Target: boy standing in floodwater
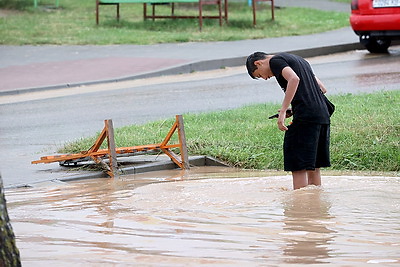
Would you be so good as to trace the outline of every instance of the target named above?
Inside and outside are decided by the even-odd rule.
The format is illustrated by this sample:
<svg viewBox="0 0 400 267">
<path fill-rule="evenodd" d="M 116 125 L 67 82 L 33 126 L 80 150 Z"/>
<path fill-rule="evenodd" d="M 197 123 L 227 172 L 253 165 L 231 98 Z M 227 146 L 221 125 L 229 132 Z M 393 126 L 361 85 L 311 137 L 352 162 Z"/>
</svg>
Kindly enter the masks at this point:
<svg viewBox="0 0 400 267">
<path fill-rule="evenodd" d="M 329 145 L 330 141 L 330 118 L 331 112 L 328 108 L 326 97 L 324 95 L 327 90 L 321 81 L 315 76 L 309 63 L 301 57 L 287 53 L 280 53 L 276 55 L 272 55 L 261 52 L 255 52 L 247 58 L 246 65 L 249 75 L 254 79 L 260 78 L 266 80 L 274 76 L 285 93 L 285 95 L 279 112 L 278 121 L 278 127 L 281 131 L 285 131 L 284 144 L 283 148 L 284 152 L 284 170 L 292 172 L 294 190 L 310 185 L 321 185 L 321 180 L 320 167 L 330 167 Z M 285 126 L 285 118 L 293 116 L 293 123 L 289 126 Z M 291 104 L 291 112 L 287 112 Z"/>
</svg>

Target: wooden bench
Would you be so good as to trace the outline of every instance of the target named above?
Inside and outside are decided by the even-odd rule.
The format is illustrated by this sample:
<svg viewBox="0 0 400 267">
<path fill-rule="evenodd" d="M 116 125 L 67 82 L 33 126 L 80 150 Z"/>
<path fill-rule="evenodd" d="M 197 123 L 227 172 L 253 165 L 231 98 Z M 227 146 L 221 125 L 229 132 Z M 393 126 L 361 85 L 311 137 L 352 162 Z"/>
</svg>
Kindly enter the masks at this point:
<svg viewBox="0 0 400 267">
<path fill-rule="evenodd" d="M 169 18 L 175 19 L 180 18 L 198 18 L 200 30 L 202 29 L 203 19 L 218 19 L 221 27 L 223 18 L 227 24 L 228 15 L 227 4 L 227 0 L 96 0 L 96 24 L 99 24 L 99 5 L 116 5 L 117 19 L 118 21 L 120 17 L 120 4 L 129 3 L 138 3 L 143 4 L 143 15 L 144 19 Z M 198 3 L 198 12 L 199 12 L 197 16 L 187 16 L 175 15 L 174 11 L 175 7 L 175 3 Z M 171 4 L 171 15 L 155 15 L 155 6 L 162 4 Z M 203 13 L 203 5 L 217 5 L 218 9 L 218 15 L 210 16 L 205 16 Z M 148 3 L 152 5 L 152 14 L 147 14 L 147 7 Z M 222 8 L 224 8 L 224 14 L 222 14 Z M 224 3 L 221 2 L 224 1 Z"/>
</svg>

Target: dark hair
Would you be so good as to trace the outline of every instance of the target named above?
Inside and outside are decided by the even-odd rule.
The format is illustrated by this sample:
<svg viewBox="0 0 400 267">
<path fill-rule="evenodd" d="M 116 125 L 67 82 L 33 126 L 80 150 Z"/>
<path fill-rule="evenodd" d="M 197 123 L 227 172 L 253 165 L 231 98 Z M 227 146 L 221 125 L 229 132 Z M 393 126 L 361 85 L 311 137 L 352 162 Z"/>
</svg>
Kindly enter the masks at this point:
<svg viewBox="0 0 400 267">
<path fill-rule="evenodd" d="M 255 64 L 253 63 L 256 61 L 265 59 L 268 54 L 267 54 L 263 52 L 255 52 L 247 57 L 246 64 L 247 69 L 248 73 L 249 74 L 251 78 L 256 79 L 253 75 L 254 72 L 257 68 Z"/>
</svg>

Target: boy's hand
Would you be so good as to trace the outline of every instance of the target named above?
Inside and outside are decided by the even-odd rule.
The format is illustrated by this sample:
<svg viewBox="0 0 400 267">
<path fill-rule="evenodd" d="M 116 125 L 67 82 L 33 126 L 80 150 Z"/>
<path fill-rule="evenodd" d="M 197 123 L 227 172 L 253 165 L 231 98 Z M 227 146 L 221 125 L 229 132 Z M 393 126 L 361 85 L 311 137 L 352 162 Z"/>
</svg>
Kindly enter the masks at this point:
<svg viewBox="0 0 400 267">
<path fill-rule="evenodd" d="M 285 110 L 281 111 L 280 109 L 279 113 L 278 122 L 277 121 L 278 127 L 281 131 L 287 131 L 288 129 L 285 124 L 285 119 L 287 116 L 287 114 Z M 288 116 L 289 117 L 292 115 Z"/>
<path fill-rule="evenodd" d="M 293 116 L 292 109 L 290 108 L 289 107 L 286 111 L 286 118 L 288 118 L 292 116 Z M 280 112 L 280 110 L 277 111 Z"/>
</svg>

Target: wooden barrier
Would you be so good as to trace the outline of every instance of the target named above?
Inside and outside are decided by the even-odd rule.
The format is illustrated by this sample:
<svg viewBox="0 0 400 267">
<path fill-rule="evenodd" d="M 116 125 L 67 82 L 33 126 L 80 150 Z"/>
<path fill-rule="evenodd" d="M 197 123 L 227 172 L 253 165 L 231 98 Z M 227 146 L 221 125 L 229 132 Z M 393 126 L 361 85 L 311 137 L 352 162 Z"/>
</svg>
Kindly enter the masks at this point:
<svg viewBox="0 0 400 267">
<path fill-rule="evenodd" d="M 117 157 L 120 156 L 133 155 L 142 152 L 158 151 L 160 150 L 170 157 L 172 161 L 182 169 L 189 169 L 189 163 L 183 119 L 182 115 L 176 115 L 176 120 L 168 133 L 161 143 L 137 146 L 116 148 L 115 146 L 113 125 L 111 120 L 105 120 L 105 126 L 93 145 L 89 150 L 74 154 L 57 155 L 40 157 L 42 158 L 40 160 L 32 161 L 32 164 L 60 162 L 61 165 L 66 165 L 73 164 L 79 161 L 87 160 L 91 160 L 100 165 L 110 177 L 114 177 L 118 175 Z M 177 130 L 179 144 L 169 144 L 171 138 L 176 131 Z M 99 149 L 99 148 L 107 137 L 107 149 Z M 171 150 L 173 148 L 178 148 L 180 152 L 180 157 Z M 109 164 L 106 164 L 102 159 L 108 155 Z"/>
</svg>

